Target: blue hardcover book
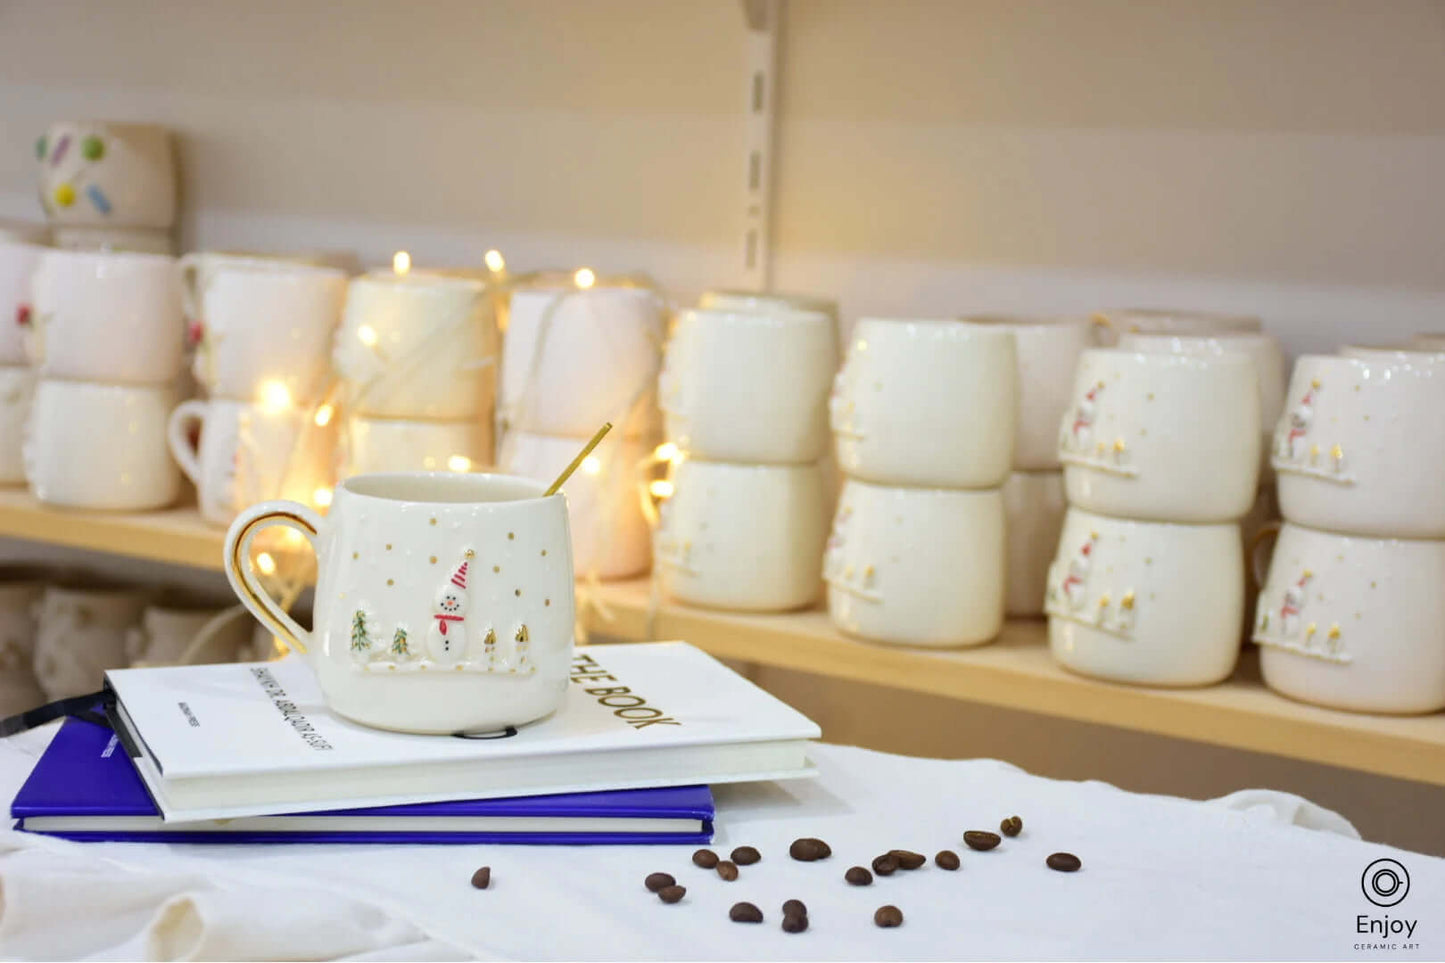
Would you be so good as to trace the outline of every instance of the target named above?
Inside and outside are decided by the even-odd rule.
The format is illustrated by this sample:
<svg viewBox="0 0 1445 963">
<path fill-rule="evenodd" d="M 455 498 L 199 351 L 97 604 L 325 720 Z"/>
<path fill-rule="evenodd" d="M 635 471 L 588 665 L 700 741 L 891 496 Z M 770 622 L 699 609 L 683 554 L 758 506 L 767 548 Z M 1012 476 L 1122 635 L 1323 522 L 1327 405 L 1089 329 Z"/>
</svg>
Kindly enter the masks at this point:
<svg viewBox="0 0 1445 963">
<path fill-rule="evenodd" d="M 327 842 L 437 844 L 702 844 L 711 840 L 714 809 L 708 786 L 626 790 L 417 804 L 189 822 L 164 822 L 118 738 L 106 727 L 74 718 L 65 721 L 13 801 L 11 811 L 16 829 L 82 841 L 301 843 Z"/>
</svg>

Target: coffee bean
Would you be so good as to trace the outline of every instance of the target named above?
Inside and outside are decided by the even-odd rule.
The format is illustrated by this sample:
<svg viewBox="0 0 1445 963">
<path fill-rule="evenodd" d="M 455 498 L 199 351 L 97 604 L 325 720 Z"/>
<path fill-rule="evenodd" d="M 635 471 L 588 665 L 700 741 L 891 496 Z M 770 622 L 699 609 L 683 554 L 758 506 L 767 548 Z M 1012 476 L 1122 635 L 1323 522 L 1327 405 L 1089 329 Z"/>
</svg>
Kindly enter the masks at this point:
<svg viewBox="0 0 1445 963">
<path fill-rule="evenodd" d="M 791 844 L 789 851 L 790 856 L 796 860 L 803 861 L 814 861 L 831 856 L 831 849 L 826 842 L 815 838 L 799 838 Z"/>
<path fill-rule="evenodd" d="M 963 836 L 963 840 L 969 848 L 980 851 L 991 850 L 1000 844 L 1001 838 L 998 834 L 985 831 L 966 831 Z"/>
<path fill-rule="evenodd" d="M 705 848 L 696 850 L 692 855 L 692 862 L 699 867 L 707 869 L 713 868 L 719 863 L 719 858 L 715 852 Z"/>
<path fill-rule="evenodd" d="M 730 855 L 730 859 L 738 865 L 751 865 L 761 861 L 761 855 L 757 849 L 751 846 L 742 846 L 734 849 Z"/>
<path fill-rule="evenodd" d="M 807 910 L 806 906 L 802 901 L 795 899 L 789 899 L 782 904 L 782 912 L 786 915 L 807 915 Z"/>
<path fill-rule="evenodd" d="M 893 856 L 897 861 L 900 868 L 906 870 L 915 870 L 923 866 L 927 862 L 927 858 L 924 854 L 903 850 L 891 850 L 888 855 Z"/>
<path fill-rule="evenodd" d="M 890 853 L 886 853 L 875 858 L 871 864 L 874 873 L 881 876 L 886 876 L 891 875 L 897 870 L 899 865 L 896 857 Z"/>
<path fill-rule="evenodd" d="M 1020 816 L 1014 815 L 1003 820 L 1000 825 L 1000 830 L 1005 836 L 1012 837 L 1018 836 L 1022 830 L 1023 826 Z"/>
<path fill-rule="evenodd" d="M 738 878 L 739 872 L 736 864 L 730 861 L 719 861 L 716 866 L 716 871 L 721 878 L 727 881 L 732 881 Z"/>
<path fill-rule="evenodd" d="M 1063 872 L 1074 872 L 1081 868 L 1081 860 L 1073 854 L 1065 852 L 1058 852 L 1047 857 L 1046 864 L 1049 868 Z"/>
<path fill-rule="evenodd" d="M 478 889 L 486 889 L 490 886 L 491 870 L 489 866 L 483 866 L 475 871 L 471 879 L 471 885 Z"/>
<path fill-rule="evenodd" d="M 674 877 L 670 874 L 662 872 L 655 872 L 650 874 L 645 878 L 644 883 L 645 887 L 650 891 L 656 893 L 666 887 L 675 885 L 676 881 Z"/>
<path fill-rule="evenodd" d="M 961 864 L 959 857 L 954 851 L 948 850 L 943 850 L 936 854 L 934 861 L 939 868 L 950 871 L 955 871 L 959 869 Z"/>
<path fill-rule="evenodd" d="M 853 866 L 845 872 L 845 880 L 850 884 L 856 886 L 863 886 L 870 885 L 873 881 L 873 877 L 869 870 L 860 866 Z"/>
<path fill-rule="evenodd" d="M 673 904 L 678 902 L 686 895 L 686 888 L 679 885 L 669 885 L 658 890 L 658 895 L 664 903 Z"/>
<path fill-rule="evenodd" d="M 731 907 L 729 914 L 730 919 L 735 922 L 752 923 L 762 923 L 764 918 L 763 914 L 757 906 L 748 902 L 738 902 Z"/>
<path fill-rule="evenodd" d="M 784 931 L 790 933 L 799 933 L 805 931 L 808 927 L 808 917 L 804 914 L 797 914 L 793 915 L 784 915 L 781 926 Z"/>
<path fill-rule="evenodd" d="M 903 914 L 898 907 L 891 905 L 886 905 L 875 910 L 874 921 L 878 927 L 886 928 L 897 927 L 903 923 Z"/>
</svg>

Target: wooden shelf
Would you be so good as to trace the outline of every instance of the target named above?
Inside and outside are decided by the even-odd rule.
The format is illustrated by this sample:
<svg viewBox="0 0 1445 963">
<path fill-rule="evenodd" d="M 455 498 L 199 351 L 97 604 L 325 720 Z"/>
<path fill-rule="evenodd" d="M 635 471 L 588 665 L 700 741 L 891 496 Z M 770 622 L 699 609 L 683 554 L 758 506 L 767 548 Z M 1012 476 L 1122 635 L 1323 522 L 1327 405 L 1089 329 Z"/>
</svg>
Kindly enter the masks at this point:
<svg viewBox="0 0 1445 963">
<path fill-rule="evenodd" d="M 1266 689 L 1259 677 L 1257 655 L 1251 646 L 1231 681 L 1204 689 L 1151 689 L 1097 681 L 1067 673 L 1050 658 L 1043 621 L 1011 621 L 996 643 L 972 649 L 948 651 L 876 645 L 841 636 L 821 610 L 778 615 L 748 615 L 663 603 L 657 610 L 653 638 L 682 639 L 722 657 L 1218 745 L 1271 754 L 1445 786 L 1445 714 L 1422 717 L 1366 716 L 1295 703 Z M 649 582 L 645 579 L 602 585 L 594 604 L 582 607 L 589 631 L 630 641 L 647 640 Z"/>
<path fill-rule="evenodd" d="M 97 512 L 50 508 L 39 504 L 27 491 L 23 490 L 0 490 L 0 536 L 15 538 L 213 570 L 221 570 L 224 530 L 204 523 L 194 506 L 145 513 Z"/>
</svg>

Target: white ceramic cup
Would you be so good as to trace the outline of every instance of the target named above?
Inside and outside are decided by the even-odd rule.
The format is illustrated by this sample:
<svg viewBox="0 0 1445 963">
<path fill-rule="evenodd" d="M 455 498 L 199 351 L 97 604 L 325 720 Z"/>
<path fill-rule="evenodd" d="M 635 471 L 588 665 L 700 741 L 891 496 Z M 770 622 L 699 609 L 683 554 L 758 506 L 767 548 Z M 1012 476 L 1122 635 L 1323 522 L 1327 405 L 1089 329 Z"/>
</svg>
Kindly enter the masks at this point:
<svg viewBox="0 0 1445 963">
<path fill-rule="evenodd" d="M 730 289 L 713 289 L 704 292 L 699 298 L 698 307 L 703 309 L 740 312 L 765 313 L 782 310 L 787 311 L 820 312 L 829 316 L 837 325 L 838 307 L 835 300 L 820 296 L 803 293 L 773 292 L 760 292 Z"/>
<path fill-rule="evenodd" d="M 830 619 L 845 633 L 878 642 L 935 647 L 973 646 L 990 641 L 1001 631 L 1004 609 L 1005 511 L 1000 490 L 969 491 L 881 486 L 850 478 L 844 483 L 824 562 Z"/>
<path fill-rule="evenodd" d="M 1018 367 L 1018 411 L 1013 459 L 1013 469 L 1023 471 L 1057 470 L 1060 466 L 1057 447 L 1057 430 L 1060 419 L 1070 405 L 1073 374 L 1081 353 L 1096 343 L 1095 323 L 1087 317 L 1022 317 L 999 315 L 975 315 L 961 319 L 972 324 L 995 325 L 1014 334 Z"/>
<path fill-rule="evenodd" d="M 1037 617 L 1043 615 L 1048 572 L 1056 552 L 1067 506 L 1062 473 L 1058 471 L 1013 472 L 1002 488 L 1006 524 L 1005 611 L 1010 617 Z"/>
<path fill-rule="evenodd" d="M 567 501 L 576 575 L 614 580 L 643 574 L 650 567 L 652 531 L 644 510 L 644 488 L 648 480 L 649 446 L 638 440 L 610 437 L 605 438 L 569 479 L 563 491 Z M 516 432 L 510 436 L 505 458 L 498 466 L 502 472 L 549 483 L 569 464 L 587 441 Z"/>
<path fill-rule="evenodd" d="M 126 632 L 126 655 L 130 664 L 149 666 L 233 662 L 243 650 L 248 657 L 255 623 L 240 604 L 225 608 L 203 604 L 170 603 L 147 605 L 138 624 Z"/>
<path fill-rule="evenodd" d="M 821 593 L 821 561 L 827 533 L 824 480 L 819 466 L 742 465 L 686 459 L 672 467 L 673 494 L 660 504 L 660 521 L 654 537 L 654 560 L 663 590 L 678 601 L 716 608 L 743 611 L 784 611 L 812 605 Z"/>
<path fill-rule="evenodd" d="M 845 363 L 836 379 L 829 412 L 840 466 L 849 477 L 881 484 L 966 489 L 996 488 L 1004 482 L 1011 468 L 1017 416 L 1018 376 L 1014 335 L 1005 328 L 952 321 L 890 320 L 866 318 L 854 325 Z"/>
<path fill-rule="evenodd" d="M 174 390 L 168 387 L 114 385 L 42 379 L 38 384 L 24 442 L 25 472 L 32 492 L 42 502 L 63 507 L 120 510 L 139 510 L 166 507 L 177 499 L 181 477 L 167 447 L 167 421 L 176 402 Z"/>
<path fill-rule="evenodd" d="M 353 413 L 367 416 L 406 419 L 458 420 L 492 418 L 495 402 L 498 334 L 484 282 L 420 271 L 405 275 L 377 273 L 353 279 L 349 286 L 342 326 L 338 329 L 332 355 L 336 371 L 351 383 Z"/>
<path fill-rule="evenodd" d="M 218 272 L 227 268 L 273 270 L 288 264 L 338 269 L 349 275 L 356 273 L 358 266 L 354 252 L 340 250 L 282 253 L 238 251 L 199 251 L 188 253 L 179 261 L 185 310 L 188 320 L 195 320 L 200 317 L 205 293 Z"/>
<path fill-rule="evenodd" d="M 554 711 L 562 702 L 572 650 L 575 613 L 573 571 L 566 505 L 562 495 L 543 497 L 545 484 L 496 474 L 385 473 L 356 476 L 340 483 L 325 520 L 299 502 L 267 502 L 245 510 L 228 531 L 224 556 L 231 585 L 256 618 L 310 660 L 331 709 L 361 724 L 402 731 L 440 733 L 495 729 L 531 722 Z M 279 523 L 299 531 L 315 547 L 319 568 L 311 632 L 303 629 L 265 594 L 247 560 L 252 538 L 262 529 Z"/>
<path fill-rule="evenodd" d="M 228 526 L 241 509 L 257 501 L 284 497 L 314 503 L 317 490 L 329 490 L 334 482 L 332 470 L 335 432 L 334 426 L 316 427 L 309 411 L 288 407 L 277 411 L 256 403 L 217 398 L 187 400 L 175 408 L 168 421 L 167 439 L 173 458 L 197 488 L 200 514 L 209 523 Z M 191 436 L 198 428 L 199 446 L 193 446 Z"/>
<path fill-rule="evenodd" d="M 35 244 L 16 242 L 0 239 L 0 365 L 20 365 L 28 362 L 25 351 L 23 333 L 30 320 L 32 309 L 32 279 L 47 248 Z"/>
<path fill-rule="evenodd" d="M 492 464 L 492 424 L 490 419 L 470 419 L 458 421 L 424 421 L 356 416 L 348 419 L 342 429 L 339 476 L 393 471 L 471 471 L 488 467 Z"/>
<path fill-rule="evenodd" d="M 46 698 L 34 674 L 34 652 L 37 630 L 37 603 L 44 589 L 40 573 L 21 569 L 0 569 L 0 715 L 7 716 L 33 709 L 44 703 Z"/>
<path fill-rule="evenodd" d="M 503 353 L 498 417 L 502 433 L 512 429 L 560 436 L 588 437 L 605 422 L 612 421 L 620 432 L 632 435 L 650 432 L 654 422 L 644 417 L 628 417 L 649 403 L 654 391 L 665 334 L 662 302 L 654 292 L 643 288 L 598 287 L 585 290 L 559 289 L 518 290 L 512 295 Z"/>
<path fill-rule="evenodd" d="M 1265 683 L 1285 696 L 1320 705 L 1363 712 L 1429 713 L 1445 707 L 1445 541 L 1344 536 L 1287 523 L 1280 531 L 1255 616 L 1253 639 L 1262 646 L 1261 663 Z"/>
<path fill-rule="evenodd" d="M 176 211 L 177 180 L 170 131 L 160 125 L 98 121 L 61 121 L 52 124 L 34 146 L 39 170 L 40 200 L 53 226 L 88 225 L 166 229 L 174 226 Z"/>
<path fill-rule="evenodd" d="M 84 694 L 100 689 L 105 670 L 127 666 L 126 639 L 128 631 L 139 623 L 146 601 L 145 593 L 132 589 L 79 588 L 52 585 L 46 589 L 37 607 L 38 617 L 34 666 L 36 676 L 47 698 L 55 700 Z"/>
<path fill-rule="evenodd" d="M 1244 601 L 1244 563 L 1238 524 L 1192 525 L 1110 518 L 1071 506 L 1066 517 L 1055 560 L 1048 576 L 1045 602 L 1052 654 L 1063 666 L 1082 674 L 1121 682 L 1166 686 L 1201 686 L 1219 682 L 1231 673 L 1239 654 Z"/>
<path fill-rule="evenodd" d="M 770 464 L 803 464 L 817 461 L 829 449 L 828 394 L 837 366 L 837 346 L 833 320 L 824 313 L 772 309 L 757 312 L 695 309 L 683 312 L 675 325 L 658 382 L 659 405 L 663 409 L 666 436 L 690 457 L 706 460 Z"/>
<path fill-rule="evenodd" d="M 1277 473 L 1280 508 L 1286 521 L 1341 533 L 1410 538 L 1445 538 L 1445 431 L 1440 424 L 1445 407 L 1445 353 L 1368 351 L 1357 357 L 1306 355 L 1297 360 L 1288 392 L 1287 408 L 1275 431 L 1272 462 Z"/>
<path fill-rule="evenodd" d="M 51 239 L 51 231 L 48 224 L 10 219 L 0 218 L 0 244 L 18 243 L 44 247 L 49 244 Z"/>
<path fill-rule="evenodd" d="M 0 485 L 23 485 L 26 480 L 24 460 L 24 445 L 25 429 L 33 402 L 36 379 L 32 370 L 26 367 L 6 366 L 0 368 Z"/>
<path fill-rule="evenodd" d="M 26 349 L 28 356 L 43 377 L 127 384 L 161 384 L 173 382 L 181 372 L 186 339 L 174 259 L 154 254 L 48 250 L 41 258 L 32 280 L 33 298 Z"/>
<path fill-rule="evenodd" d="M 1238 520 L 1248 512 L 1256 497 L 1260 460 L 1261 423 L 1254 361 L 1240 352 L 1205 357 L 1092 348 L 1082 355 L 1074 380 L 1074 403 L 1059 427 L 1059 447 L 1069 504 L 1102 514 L 1147 520 L 1210 523 Z"/>
<path fill-rule="evenodd" d="M 1190 310 L 1143 308 L 1122 308 L 1095 312 L 1093 319 L 1100 329 L 1097 333 L 1100 344 L 1110 347 L 1116 346 L 1124 334 L 1134 332 L 1208 336 L 1224 333 L 1257 333 L 1263 329 L 1261 320 L 1256 316 Z"/>
<path fill-rule="evenodd" d="M 73 226 L 69 227 L 57 227 L 54 232 L 54 246 L 59 249 L 77 251 L 104 252 L 132 252 L 174 256 L 177 252 L 177 245 L 170 229 Z"/>
</svg>

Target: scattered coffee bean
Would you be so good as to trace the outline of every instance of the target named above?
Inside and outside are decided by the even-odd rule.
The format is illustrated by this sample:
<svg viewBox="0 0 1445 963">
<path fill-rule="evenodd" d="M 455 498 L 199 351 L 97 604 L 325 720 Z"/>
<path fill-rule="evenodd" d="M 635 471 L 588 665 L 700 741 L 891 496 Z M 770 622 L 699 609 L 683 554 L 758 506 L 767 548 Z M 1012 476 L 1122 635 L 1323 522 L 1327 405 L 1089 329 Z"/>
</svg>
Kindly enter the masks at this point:
<svg viewBox="0 0 1445 963">
<path fill-rule="evenodd" d="M 686 895 L 686 888 L 679 885 L 669 885 L 658 890 L 658 895 L 664 903 L 673 904 L 678 902 Z"/>
<path fill-rule="evenodd" d="M 741 846 L 736 848 L 731 852 L 730 857 L 731 861 L 741 866 L 755 864 L 761 860 L 761 854 L 757 849 L 751 846 Z"/>
<path fill-rule="evenodd" d="M 475 871 L 471 879 L 471 885 L 478 889 L 486 889 L 490 886 L 491 870 L 489 866 L 483 866 Z"/>
<path fill-rule="evenodd" d="M 856 886 L 863 886 L 870 885 L 873 881 L 873 877 L 869 870 L 860 866 L 853 866 L 846 871 L 845 876 L 845 880 L 850 884 Z"/>
<path fill-rule="evenodd" d="M 1074 872 L 1081 868 L 1081 860 L 1073 854 L 1065 852 L 1058 852 L 1047 857 L 1046 864 L 1049 868 L 1063 872 Z"/>
<path fill-rule="evenodd" d="M 721 878 L 728 881 L 733 881 L 738 878 L 739 872 L 736 864 L 730 861 L 719 861 L 716 866 L 716 871 Z"/>
<path fill-rule="evenodd" d="M 797 914 L 793 915 L 784 915 L 781 926 L 784 931 L 790 933 L 799 933 L 805 931 L 808 927 L 808 917 L 804 914 Z"/>
<path fill-rule="evenodd" d="M 874 917 L 874 922 L 879 927 L 886 928 L 897 927 L 903 923 L 903 914 L 898 907 L 891 905 L 885 905 L 876 910 Z"/>
<path fill-rule="evenodd" d="M 692 855 L 692 862 L 696 865 L 702 868 L 709 869 L 716 867 L 719 861 L 718 855 L 709 849 L 703 849 L 696 850 Z"/>
<path fill-rule="evenodd" d="M 754 904 L 747 902 L 738 902 L 731 907 L 729 914 L 730 919 L 735 922 L 752 923 L 762 923 L 764 918 L 760 909 Z"/>
<path fill-rule="evenodd" d="M 943 850 L 936 854 L 934 861 L 939 868 L 950 871 L 955 871 L 959 869 L 961 864 L 959 856 L 953 850 Z"/>
<path fill-rule="evenodd" d="M 807 910 L 806 906 L 802 901 L 795 899 L 789 899 L 783 903 L 782 908 L 783 915 L 807 915 Z"/>
<path fill-rule="evenodd" d="M 897 860 L 899 868 L 906 870 L 915 870 L 922 867 L 927 861 L 927 857 L 923 854 L 904 850 L 892 850 L 888 853 Z"/>
<path fill-rule="evenodd" d="M 980 851 L 991 850 L 1000 844 L 1001 838 L 998 834 L 985 831 L 966 831 L 963 836 L 963 840 L 969 848 Z"/>
<path fill-rule="evenodd" d="M 896 857 L 890 853 L 886 853 L 875 858 L 871 864 L 874 873 L 881 876 L 888 876 L 893 874 L 897 870 L 899 865 Z"/>
<path fill-rule="evenodd" d="M 803 861 L 814 861 L 831 857 L 831 848 L 822 840 L 814 838 L 799 838 L 792 843 L 789 850 L 790 856 L 796 860 Z"/>
<path fill-rule="evenodd" d="M 1023 826 L 1020 816 L 1014 815 L 1003 820 L 1000 825 L 1000 830 L 1004 836 L 1015 837 L 1019 835 L 1022 830 Z"/>
<path fill-rule="evenodd" d="M 670 874 L 662 872 L 655 872 L 650 874 L 645 878 L 644 883 L 645 887 L 650 891 L 656 893 L 666 887 L 675 885 L 676 881 L 674 877 Z"/>
</svg>

